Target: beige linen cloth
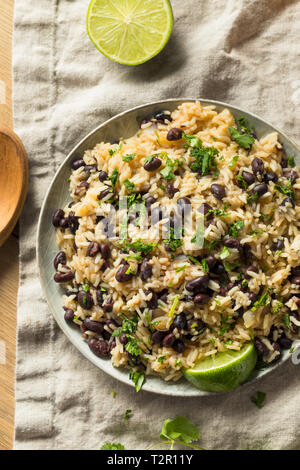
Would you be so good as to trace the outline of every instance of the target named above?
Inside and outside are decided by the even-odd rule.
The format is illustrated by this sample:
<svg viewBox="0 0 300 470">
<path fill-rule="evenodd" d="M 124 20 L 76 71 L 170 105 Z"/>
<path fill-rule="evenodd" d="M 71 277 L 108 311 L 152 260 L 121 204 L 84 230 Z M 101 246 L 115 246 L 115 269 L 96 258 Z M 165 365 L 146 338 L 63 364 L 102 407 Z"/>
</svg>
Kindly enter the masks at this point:
<svg viewBox="0 0 300 470">
<path fill-rule="evenodd" d="M 192 420 L 202 431 L 202 446 L 208 449 L 300 449 L 300 413 L 299 380 L 300 368 L 289 361 L 258 383 L 224 395 L 189 399 L 160 396 L 141 391 L 138 395 L 132 388 L 118 382 L 89 363 L 62 334 L 51 315 L 40 287 L 35 251 L 37 221 L 42 201 L 56 170 L 74 144 L 100 123 L 128 108 L 151 101 L 175 97 L 201 97 L 225 101 L 257 113 L 281 128 L 300 144 L 300 78 L 299 74 L 300 2 L 293 0 L 172 0 L 175 18 L 174 32 L 166 48 L 156 59 L 138 67 L 128 67 L 116 64 L 101 55 L 90 42 L 86 33 L 86 16 L 89 0 L 16 0 L 14 43 L 14 108 L 15 126 L 26 147 L 30 162 L 29 194 L 21 219 L 21 264 L 18 312 L 18 343 L 16 377 L 15 449 L 99 449 L 105 441 L 121 442 L 129 449 L 144 449 L 156 441 L 164 419 L 182 415 Z M 264 409 L 257 409 L 249 399 L 258 390 L 266 392 L 267 396 Z M 126 409 L 132 409 L 132 417 L 126 423 L 123 417 Z M 114 389 L 117 397 L 111 397 Z"/>
</svg>

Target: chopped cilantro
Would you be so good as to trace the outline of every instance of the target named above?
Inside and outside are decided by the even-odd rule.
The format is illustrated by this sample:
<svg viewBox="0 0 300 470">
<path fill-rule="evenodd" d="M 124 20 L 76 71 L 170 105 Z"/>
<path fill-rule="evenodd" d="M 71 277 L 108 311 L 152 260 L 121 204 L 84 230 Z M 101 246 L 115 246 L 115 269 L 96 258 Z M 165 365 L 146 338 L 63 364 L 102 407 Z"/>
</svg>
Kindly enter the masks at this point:
<svg viewBox="0 0 300 470">
<path fill-rule="evenodd" d="M 176 269 L 176 273 L 178 273 L 184 271 L 187 266 L 188 265 L 185 265 Z"/>
<path fill-rule="evenodd" d="M 271 290 L 269 287 L 263 295 L 256 301 L 251 309 L 251 311 L 253 311 L 257 310 L 257 308 L 264 306 L 265 306 L 270 303 L 270 299 L 269 294 Z"/>
<path fill-rule="evenodd" d="M 202 260 L 200 261 L 196 258 L 192 256 L 188 256 L 188 258 L 192 263 L 197 264 L 202 266 Z"/>
<path fill-rule="evenodd" d="M 159 363 L 163 364 L 165 359 L 166 359 L 166 356 L 161 356 L 157 359 Z"/>
<path fill-rule="evenodd" d="M 229 227 L 229 235 L 235 238 L 239 237 L 238 236 L 239 231 L 244 227 L 244 221 L 242 220 L 238 220 L 238 221 L 231 223 Z"/>
<path fill-rule="evenodd" d="M 288 184 L 284 186 L 279 186 L 281 185 L 277 184 L 274 186 L 276 190 L 283 194 L 288 196 L 291 197 L 292 200 L 295 200 L 295 194 L 293 190 L 291 188 L 290 190 L 292 183 L 291 184 L 291 179 L 290 177 Z"/>
<path fill-rule="evenodd" d="M 247 150 L 249 150 L 254 142 L 255 140 L 251 135 L 240 131 L 237 129 L 231 126 L 230 125 L 228 129 L 229 131 L 232 139 L 238 143 L 238 145 Z"/>
<path fill-rule="evenodd" d="M 89 292 L 90 289 L 89 284 L 85 284 L 83 285 L 82 286 L 82 290 L 85 292 Z"/>
<path fill-rule="evenodd" d="M 206 215 L 206 217 L 211 214 L 214 214 L 215 216 L 222 217 L 226 217 L 230 214 L 229 213 L 225 211 L 231 206 L 229 204 L 225 204 L 223 208 L 224 209 L 209 209 Z"/>
<path fill-rule="evenodd" d="M 257 202 L 258 198 L 259 200 L 259 196 L 258 192 L 253 193 L 255 194 L 249 196 L 247 200 L 248 203 L 250 204 L 254 202 Z"/>
<path fill-rule="evenodd" d="M 114 188 L 118 180 L 118 177 L 119 173 L 117 169 L 115 167 L 114 169 L 109 179 L 110 179 L 110 180 L 112 184 L 112 189 Z"/>
<path fill-rule="evenodd" d="M 291 326 L 291 322 L 290 317 L 288 314 L 283 314 L 285 315 L 282 315 L 281 319 L 287 331 L 290 331 Z"/>
<path fill-rule="evenodd" d="M 132 410 L 128 409 L 125 411 L 124 418 L 125 421 L 129 420 L 130 416 L 131 418 Z"/>
<path fill-rule="evenodd" d="M 109 155 L 112 156 L 121 150 L 123 146 L 123 144 L 121 143 L 118 148 L 114 150 L 112 149 L 109 150 Z"/>
<path fill-rule="evenodd" d="M 233 168 L 235 167 L 237 162 L 239 158 L 238 154 L 236 157 L 235 155 L 229 164 L 228 163 L 228 168 L 232 169 Z"/>
<path fill-rule="evenodd" d="M 136 153 L 131 153 L 133 154 L 127 154 L 122 157 L 122 160 L 125 162 L 129 162 L 133 160 L 136 155 Z"/>
<path fill-rule="evenodd" d="M 168 315 L 170 317 L 172 317 L 174 314 L 179 302 L 179 295 L 176 295 L 172 303 L 171 308 Z"/>
<path fill-rule="evenodd" d="M 169 239 L 167 239 L 163 240 L 166 245 L 168 245 L 169 249 L 174 252 L 183 244 L 182 240 L 179 238 L 175 238 L 175 234 L 176 235 L 173 227 L 170 227 Z"/>
<path fill-rule="evenodd" d="M 288 160 L 288 164 L 290 167 L 294 167 L 295 165 L 295 160 L 293 156 L 289 156 L 287 160 Z"/>
<path fill-rule="evenodd" d="M 203 176 L 211 174 L 217 171 L 217 163 L 215 159 L 219 152 L 216 148 L 212 147 L 203 147 L 202 142 L 198 137 L 190 135 L 184 134 L 183 135 L 187 143 L 187 147 L 190 147 L 190 155 L 196 160 L 191 163 L 190 167 L 193 172 L 198 172 Z"/>
<path fill-rule="evenodd" d="M 250 233 L 251 236 L 256 237 L 256 236 L 261 234 L 265 232 L 265 230 L 252 230 Z"/>
<path fill-rule="evenodd" d="M 252 396 L 251 399 L 252 403 L 254 403 L 258 408 L 262 408 L 264 402 L 266 397 L 266 393 L 258 391 L 257 393 L 256 391 L 256 395 Z"/>
<path fill-rule="evenodd" d="M 126 186 L 127 191 L 133 191 L 135 187 L 134 183 L 133 183 L 128 179 L 127 178 L 124 182 L 125 188 Z"/>
<path fill-rule="evenodd" d="M 201 265 L 204 273 L 208 273 L 209 271 L 209 266 L 206 260 L 207 259 L 202 259 L 201 261 Z"/>
<path fill-rule="evenodd" d="M 126 245 L 126 248 L 133 250 L 134 252 L 143 253 L 146 257 L 146 255 L 150 254 L 157 245 L 156 243 L 145 243 L 140 239 L 138 239 L 133 242 Z"/>
<path fill-rule="evenodd" d="M 129 340 L 125 346 L 126 351 L 133 356 L 139 356 L 142 352 L 142 351 L 138 344 L 136 340 L 131 340 L 133 339 Z"/>
<path fill-rule="evenodd" d="M 231 254 L 229 249 L 225 246 L 224 246 L 219 256 L 221 260 L 223 260 L 230 256 Z"/>
<path fill-rule="evenodd" d="M 132 380 L 135 385 L 136 391 L 137 392 L 139 392 L 141 389 L 145 381 L 145 376 L 144 372 L 136 371 L 134 373 L 133 369 L 130 369 L 129 375 L 129 379 Z"/>
<path fill-rule="evenodd" d="M 107 442 L 102 446 L 100 450 L 125 450 L 125 448 L 122 444 L 118 443 L 111 443 Z"/>
<path fill-rule="evenodd" d="M 247 189 L 248 189 L 249 186 L 245 179 L 244 179 L 242 175 L 237 175 L 237 177 L 236 177 L 240 184 L 241 187 L 242 185 L 242 188 Z"/>
</svg>

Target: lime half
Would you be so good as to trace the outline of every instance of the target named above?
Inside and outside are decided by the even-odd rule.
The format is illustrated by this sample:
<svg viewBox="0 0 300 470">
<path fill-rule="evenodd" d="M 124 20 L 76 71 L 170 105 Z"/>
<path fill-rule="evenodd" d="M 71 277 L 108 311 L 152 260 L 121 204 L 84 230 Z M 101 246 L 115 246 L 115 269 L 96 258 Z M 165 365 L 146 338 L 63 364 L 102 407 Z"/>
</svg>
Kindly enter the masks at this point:
<svg viewBox="0 0 300 470">
<path fill-rule="evenodd" d="M 137 65 L 145 62 L 155 56 L 164 48 L 171 34 L 173 23 L 173 18 L 171 6 L 168 0 L 92 0 L 89 7 L 87 18 L 87 29 L 90 38 L 98 50 L 107 57 L 119 63 L 129 65 Z"/>
<path fill-rule="evenodd" d="M 194 368 L 184 370 L 183 373 L 186 379 L 199 389 L 212 392 L 222 392 L 234 389 L 246 381 L 251 376 L 257 361 L 257 354 L 253 343 L 247 343 L 238 351 L 229 350 L 225 352 L 218 353 L 213 357 L 208 357 L 198 362 Z"/>
</svg>

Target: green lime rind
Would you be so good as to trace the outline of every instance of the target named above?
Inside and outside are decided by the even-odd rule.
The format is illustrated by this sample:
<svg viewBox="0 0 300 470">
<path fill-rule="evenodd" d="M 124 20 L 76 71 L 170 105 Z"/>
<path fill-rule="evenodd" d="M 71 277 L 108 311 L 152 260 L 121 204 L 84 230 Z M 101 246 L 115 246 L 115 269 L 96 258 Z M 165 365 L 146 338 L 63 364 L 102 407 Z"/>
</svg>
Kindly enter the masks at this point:
<svg viewBox="0 0 300 470">
<path fill-rule="evenodd" d="M 87 30 L 89 38 L 97 49 L 106 57 L 120 64 L 134 66 L 144 63 L 151 59 L 160 53 L 166 45 L 170 37 L 173 26 L 173 14 L 171 5 L 169 0 L 160 0 L 163 6 L 159 11 L 165 13 L 166 27 L 157 33 L 162 34 L 162 39 L 156 47 L 149 48 L 149 44 L 154 45 L 153 36 L 153 32 L 151 30 L 152 38 L 148 30 L 139 25 L 140 30 L 133 40 L 132 36 L 126 38 L 126 33 L 123 37 L 109 33 L 108 37 L 100 41 L 96 39 L 94 32 L 94 27 L 92 19 L 96 12 L 97 4 L 101 3 L 101 0 L 91 0 L 88 10 L 87 17 Z M 148 51 L 137 59 L 132 57 L 130 60 L 124 58 L 124 51 L 132 51 L 136 50 L 138 44 L 148 45 Z M 153 8 L 157 8 L 157 4 L 153 0 L 152 12 L 150 7 L 148 7 L 148 15 L 146 22 L 150 29 L 155 17 L 155 12 Z M 120 41 L 115 41 L 116 47 L 122 44 L 117 55 L 108 51 L 108 45 L 112 43 L 113 36 Z M 116 30 L 116 18 L 106 16 L 108 23 L 113 20 L 115 25 L 111 25 L 110 31 Z M 147 7 L 142 0 L 136 3 L 143 5 L 143 13 Z M 100 17 L 98 21 L 98 26 L 101 24 Z M 106 1 L 110 6 L 110 0 Z M 148 5 L 152 1 L 148 0 Z M 113 4 L 112 8 L 116 8 Z"/>
<path fill-rule="evenodd" d="M 229 350 L 226 352 L 217 353 L 214 358 L 208 357 L 198 362 L 194 368 L 182 370 L 184 377 L 196 387 L 202 390 L 212 392 L 223 392 L 235 389 L 248 380 L 252 374 L 257 361 L 257 353 L 253 343 L 246 343 L 240 351 Z"/>
</svg>

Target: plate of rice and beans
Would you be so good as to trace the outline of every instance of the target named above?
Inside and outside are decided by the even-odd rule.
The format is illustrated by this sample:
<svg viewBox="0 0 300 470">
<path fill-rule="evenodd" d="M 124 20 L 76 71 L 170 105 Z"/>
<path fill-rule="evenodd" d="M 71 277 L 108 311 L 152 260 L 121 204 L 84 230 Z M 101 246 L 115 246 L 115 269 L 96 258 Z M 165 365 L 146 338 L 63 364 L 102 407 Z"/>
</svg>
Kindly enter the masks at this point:
<svg viewBox="0 0 300 470">
<path fill-rule="evenodd" d="M 299 150 L 289 138 L 258 117 L 226 104 L 207 100 L 168 100 L 138 107 L 123 113 L 102 124 L 77 145 L 59 169 L 43 203 L 38 230 L 38 254 L 41 282 L 51 310 L 60 327 L 77 348 L 94 364 L 117 379 L 141 389 L 169 395 L 194 396 L 230 390 L 264 375 L 288 358 L 296 345 L 300 334 L 300 231 L 300 191 Z"/>
</svg>

